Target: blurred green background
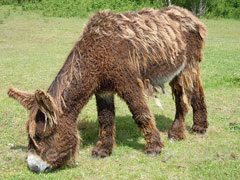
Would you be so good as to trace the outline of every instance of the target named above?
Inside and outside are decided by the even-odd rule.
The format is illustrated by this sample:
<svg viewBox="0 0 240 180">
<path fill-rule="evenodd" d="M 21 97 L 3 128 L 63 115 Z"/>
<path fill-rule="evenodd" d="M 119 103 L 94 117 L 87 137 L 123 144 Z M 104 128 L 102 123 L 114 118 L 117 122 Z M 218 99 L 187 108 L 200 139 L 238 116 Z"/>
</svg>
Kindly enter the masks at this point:
<svg viewBox="0 0 240 180">
<path fill-rule="evenodd" d="M 129 10 L 135 10 L 140 9 L 144 7 L 149 7 L 158 8 L 170 5 L 170 4 L 179 6 L 184 7 L 192 11 L 199 16 L 204 16 L 210 18 L 214 17 L 233 18 L 240 19 L 240 0 L 0 0 L 0 5 L 7 5 L 20 6 L 24 10 L 36 10 L 40 11 L 43 15 L 47 16 L 70 17 L 75 16 L 79 16 L 83 17 L 88 15 L 96 11 L 103 9 L 110 9 L 119 12 Z"/>
</svg>

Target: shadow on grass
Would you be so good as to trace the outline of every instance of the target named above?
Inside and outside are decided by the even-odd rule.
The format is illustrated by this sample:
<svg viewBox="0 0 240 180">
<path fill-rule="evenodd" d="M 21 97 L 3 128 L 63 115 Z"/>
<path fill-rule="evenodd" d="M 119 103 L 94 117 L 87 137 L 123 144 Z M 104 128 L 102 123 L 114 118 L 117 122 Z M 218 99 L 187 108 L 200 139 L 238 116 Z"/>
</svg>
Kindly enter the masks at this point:
<svg viewBox="0 0 240 180">
<path fill-rule="evenodd" d="M 117 145 L 121 145 L 130 147 L 136 149 L 144 149 L 144 144 L 139 142 L 139 138 L 143 137 L 142 136 L 139 129 L 130 115 L 127 116 L 120 116 L 116 117 L 116 141 Z M 83 146 L 86 146 L 93 145 L 97 142 L 98 138 L 98 123 L 97 121 L 92 121 L 83 120 L 78 123 L 78 128 L 80 131 Z M 168 131 L 171 126 L 172 122 L 173 121 L 169 118 L 162 115 L 155 115 L 157 127 L 159 131 L 164 132 Z"/>
<path fill-rule="evenodd" d="M 117 145 L 127 146 L 136 149 L 140 150 L 139 149 L 143 150 L 145 145 L 144 143 L 140 143 L 139 140 L 143 137 L 139 129 L 130 115 L 127 116 L 122 116 L 116 117 L 116 141 Z M 94 146 L 98 139 L 98 121 L 93 121 L 81 120 L 78 124 L 78 128 L 80 131 L 83 147 L 90 146 L 88 145 L 92 145 Z M 170 128 L 172 123 L 171 119 L 162 115 L 155 115 L 157 127 L 161 132 L 167 132 Z M 12 150 L 18 150 L 27 151 L 27 146 L 18 145 L 14 145 L 16 146 L 9 148 Z"/>
<path fill-rule="evenodd" d="M 196 134 L 196 132 L 193 132 L 192 127 L 190 125 L 186 125 L 186 129 L 188 133 L 192 134 Z"/>
</svg>

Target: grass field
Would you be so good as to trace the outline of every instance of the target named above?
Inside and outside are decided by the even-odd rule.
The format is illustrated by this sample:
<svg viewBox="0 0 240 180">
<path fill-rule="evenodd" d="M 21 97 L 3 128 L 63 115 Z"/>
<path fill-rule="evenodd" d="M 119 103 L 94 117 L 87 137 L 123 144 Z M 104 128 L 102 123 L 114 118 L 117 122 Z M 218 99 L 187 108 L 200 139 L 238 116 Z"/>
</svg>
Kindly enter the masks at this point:
<svg viewBox="0 0 240 180">
<path fill-rule="evenodd" d="M 7 97 L 6 93 L 9 87 L 16 87 L 22 90 L 33 91 L 38 88 L 47 89 L 66 58 L 74 43 L 79 37 L 87 19 L 71 18 L 48 18 L 29 12 L 11 11 L 6 7 L 0 7 L 0 134 L 0 179 L 240 179 L 240 21 L 232 20 L 202 20 L 208 25 L 209 35 L 205 48 L 205 57 L 201 66 L 202 78 L 204 83 L 208 107 L 210 127 L 205 135 L 199 135 L 191 133 L 190 128 L 192 124 L 192 116 L 191 111 L 187 117 L 187 139 L 179 142 L 172 142 L 167 139 L 167 131 L 170 127 L 175 113 L 175 108 L 170 91 L 165 95 L 160 96 L 164 107 L 163 111 L 158 109 L 151 100 L 149 103 L 154 114 L 165 145 L 163 152 L 158 157 L 149 157 L 143 153 L 145 141 L 133 121 L 125 103 L 117 98 L 116 109 L 117 144 L 111 157 L 103 159 L 95 159 L 91 157 L 91 151 L 97 139 L 98 127 L 94 97 L 84 109 L 80 116 L 84 121 L 79 123 L 80 134 L 82 139 L 78 161 L 79 165 L 73 168 L 66 168 L 52 173 L 36 175 L 28 170 L 25 161 L 27 146 L 27 136 L 25 128 L 25 123 L 27 119 L 27 113 L 18 103 Z"/>
</svg>

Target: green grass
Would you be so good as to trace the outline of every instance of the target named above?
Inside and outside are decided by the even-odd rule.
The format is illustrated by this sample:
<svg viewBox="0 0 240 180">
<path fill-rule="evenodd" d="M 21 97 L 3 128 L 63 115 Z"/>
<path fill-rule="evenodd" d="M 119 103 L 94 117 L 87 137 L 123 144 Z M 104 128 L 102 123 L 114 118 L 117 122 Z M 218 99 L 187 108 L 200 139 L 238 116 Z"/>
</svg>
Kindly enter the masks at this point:
<svg viewBox="0 0 240 180">
<path fill-rule="evenodd" d="M 170 127 L 174 116 L 175 107 L 170 90 L 166 96 L 160 95 L 164 107 L 164 111 L 159 110 L 151 100 L 149 104 L 156 117 L 157 124 L 165 145 L 163 152 L 158 157 L 149 157 L 143 153 L 145 141 L 133 121 L 125 103 L 118 99 L 116 103 L 117 144 L 111 157 L 103 159 L 95 159 L 91 157 L 91 151 L 97 139 L 98 127 L 94 97 L 84 109 L 80 116 L 84 120 L 79 125 L 82 142 L 78 159 L 79 165 L 73 168 L 67 168 L 47 174 L 36 175 L 28 170 L 25 161 L 27 145 L 27 137 L 25 126 L 27 119 L 27 113 L 18 103 L 7 97 L 6 93 L 8 88 L 13 86 L 23 90 L 33 91 L 38 88 L 47 89 L 53 79 L 65 60 L 75 41 L 79 38 L 87 19 L 73 18 L 49 18 L 28 12 L 10 10 L 6 7 L 0 7 L 0 131 L 0 179 L 132 179 L 240 179 L 240 57 L 240 21 L 232 20 L 202 20 L 208 25 L 209 35 L 205 48 L 205 57 L 201 66 L 202 78 L 204 83 L 208 107 L 210 127 L 205 135 L 192 134 L 189 130 L 192 124 L 192 116 L 191 111 L 187 117 L 187 139 L 179 142 L 172 142 L 167 139 L 167 131 Z"/>
</svg>

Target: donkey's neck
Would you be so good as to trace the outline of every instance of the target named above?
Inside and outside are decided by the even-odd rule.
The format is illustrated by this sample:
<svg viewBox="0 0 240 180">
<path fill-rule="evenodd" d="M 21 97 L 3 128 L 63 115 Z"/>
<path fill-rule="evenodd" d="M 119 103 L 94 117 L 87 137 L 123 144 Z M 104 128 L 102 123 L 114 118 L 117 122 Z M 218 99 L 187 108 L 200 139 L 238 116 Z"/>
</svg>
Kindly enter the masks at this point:
<svg viewBox="0 0 240 180">
<path fill-rule="evenodd" d="M 75 119 L 81 110 L 79 109 L 83 108 L 78 106 L 80 105 L 76 102 L 76 97 L 78 92 L 81 91 L 81 62 L 83 58 L 80 53 L 79 48 L 76 44 L 75 46 L 70 53 L 67 58 L 63 66 L 48 89 L 48 93 L 54 98 L 59 107 L 65 115 L 66 114 L 74 116 Z"/>
</svg>

